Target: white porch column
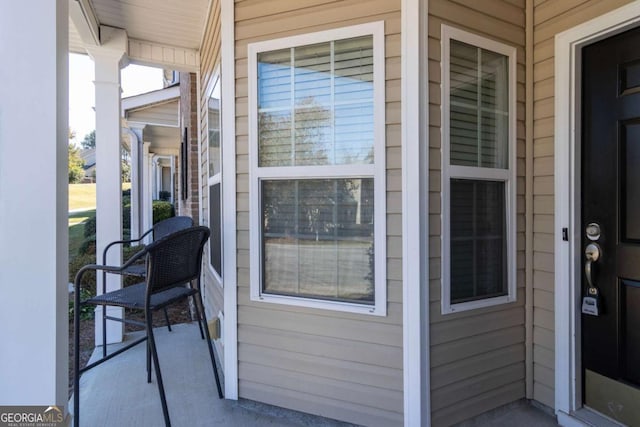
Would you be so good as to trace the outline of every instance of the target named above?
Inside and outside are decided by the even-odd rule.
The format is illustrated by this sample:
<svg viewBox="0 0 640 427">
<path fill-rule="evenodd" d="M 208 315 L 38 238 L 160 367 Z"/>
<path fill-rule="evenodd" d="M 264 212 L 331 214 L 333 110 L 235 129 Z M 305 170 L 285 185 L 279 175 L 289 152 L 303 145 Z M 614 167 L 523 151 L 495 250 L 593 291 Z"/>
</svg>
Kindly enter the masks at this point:
<svg viewBox="0 0 640 427">
<path fill-rule="evenodd" d="M 130 220 L 130 231 L 132 239 L 138 238 L 140 234 L 145 231 L 141 229 L 140 212 L 141 212 L 140 197 L 141 179 L 142 177 L 140 165 L 141 155 L 141 137 L 142 133 L 140 129 L 132 128 L 127 129 L 130 141 L 131 157 L 131 180 L 130 203 L 131 207 Z"/>
<path fill-rule="evenodd" d="M 97 221 L 96 234 L 97 261 L 101 264 L 103 250 L 109 242 L 122 239 L 121 191 L 121 123 L 120 118 L 121 98 L 120 73 L 121 61 L 126 53 L 127 43 L 126 33 L 122 30 L 102 26 L 101 31 L 102 46 L 87 49 L 95 64 L 96 156 L 96 217 Z M 119 322 L 107 322 L 107 343 L 122 342 L 123 324 Z M 109 252 L 108 265 L 121 265 L 121 245 L 115 245 Z M 121 288 L 121 277 L 117 275 L 107 275 L 106 291 L 115 290 Z M 102 332 L 101 313 L 99 308 L 96 312 L 96 345 L 102 345 Z M 108 307 L 108 314 L 117 317 L 122 317 L 124 311 L 120 308 Z M 102 289 L 101 274 L 98 274 L 98 294 Z"/>
<path fill-rule="evenodd" d="M 141 217 L 144 231 L 150 229 L 152 225 L 152 166 L 152 158 L 149 151 L 150 147 L 150 142 L 143 142 L 143 154 L 142 165 L 143 163 L 142 201 L 141 205 L 143 209 Z"/>
<path fill-rule="evenodd" d="M 170 202 L 175 206 L 176 203 L 175 198 L 176 193 L 175 176 L 175 162 L 176 156 L 171 156 L 170 159 L 170 175 L 171 179 L 170 192 L 171 190 Z M 176 209 L 177 211 L 177 207 L 176 205 Z"/>
<path fill-rule="evenodd" d="M 152 169 L 155 176 L 154 178 L 153 199 L 158 200 L 160 199 L 160 192 L 162 188 L 162 167 L 160 163 L 160 159 L 156 154 L 153 157 Z"/>
<path fill-rule="evenodd" d="M 0 152 L 0 335 L 2 342 L 0 352 L 0 405 L 56 405 L 64 411 L 68 397 L 68 178 L 67 167 L 68 157 L 68 0 L 34 0 L 27 2 L 0 2 L 0 56 L 6 60 L 0 69 Z"/>
</svg>

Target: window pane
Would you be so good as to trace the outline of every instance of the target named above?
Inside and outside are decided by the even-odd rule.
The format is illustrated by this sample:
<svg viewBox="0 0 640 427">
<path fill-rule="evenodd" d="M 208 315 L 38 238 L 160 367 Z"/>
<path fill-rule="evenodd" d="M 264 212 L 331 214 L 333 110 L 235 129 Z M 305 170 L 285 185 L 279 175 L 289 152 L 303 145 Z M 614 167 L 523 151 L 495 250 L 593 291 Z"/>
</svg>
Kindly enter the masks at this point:
<svg viewBox="0 0 640 427">
<path fill-rule="evenodd" d="M 497 296 L 507 295 L 506 202 L 505 195 L 505 183 L 496 181 L 480 181 L 457 179 L 451 179 L 451 238 L 450 242 L 451 258 L 451 303 L 456 303 Z"/>
<path fill-rule="evenodd" d="M 220 276 L 222 276 L 222 252 L 221 219 L 221 193 L 220 189 L 221 185 L 218 183 L 209 187 L 209 214 L 210 222 L 209 227 L 211 232 L 210 237 L 210 244 L 209 248 L 211 265 Z"/>
<path fill-rule="evenodd" d="M 263 293 L 309 297 L 321 299 L 370 303 L 374 303 L 373 218 L 373 178 L 346 179 L 273 180 L 261 182 L 262 203 L 263 263 Z"/>
<path fill-rule="evenodd" d="M 259 167 L 351 164 L 372 164 L 373 158 L 373 36 L 357 38 L 297 47 L 258 54 L 259 71 L 258 98 Z"/>
<path fill-rule="evenodd" d="M 208 149 L 209 155 L 209 178 L 221 172 L 220 130 L 220 103 L 219 88 L 216 84 L 212 95 L 209 99 L 208 116 L 208 133 L 209 145 Z"/>
<path fill-rule="evenodd" d="M 258 65 L 258 109 L 290 108 L 291 100 L 291 49 L 281 49 L 283 50 L 259 53 L 257 57 Z"/>
<path fill-rule="evenodd" d="M 509 122 L 508 57 L 503 55 L 453 40 L 451 40 L 450 65 L 450 164 L 456 165 L 497 168 L 508 168 Z"/>
<path fill-rule="evenodd" d="M 289 166 L 293 164 L 292 151 L 292 135 L 290 110 L 284 111 L 274 111 L 260 112 L 258 119 L 258 136 L 259 140 L 260 166 Z"/>
<path fill-rule="evenodd" d="M 373 97 L 373 44 L 372 35 L 358 38 L 336 41 L 334 51 L 334 66 L 335 80 L 334 84 L 335 98 L 336 103 L 351 101 L 360 101 L 365 100 L 370 101 Z"/>
</svg>

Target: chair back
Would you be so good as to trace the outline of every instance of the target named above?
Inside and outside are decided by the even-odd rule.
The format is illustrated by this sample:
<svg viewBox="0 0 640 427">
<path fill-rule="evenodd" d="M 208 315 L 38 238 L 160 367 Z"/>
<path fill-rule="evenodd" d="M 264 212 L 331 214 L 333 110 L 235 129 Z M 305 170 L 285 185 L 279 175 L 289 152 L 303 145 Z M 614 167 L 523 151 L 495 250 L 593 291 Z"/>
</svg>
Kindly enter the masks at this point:
<svg viewBox="0 0 640 427">
<path fill-rule="evenodd" d="M 163 220 L 157 223 L 153 226 L 153 240 L 155 241 L 163 238 L 177 231 L 192 227 L 194 223 L 192 218 L 187 216 L 176 216 Z"/>
<path fill-rule="evenodd" d="M 195 226 L 178 231 L 151 243 L 146 247 L 147 257 L 147 299 L 153 294 L 174 287 L 183 285 L 195 279 L 199 279 L 201 270 L 203 250 L 204 246 L 208 239 L 210 234 L 209 228 L 204 226 Z"/>
</svg>

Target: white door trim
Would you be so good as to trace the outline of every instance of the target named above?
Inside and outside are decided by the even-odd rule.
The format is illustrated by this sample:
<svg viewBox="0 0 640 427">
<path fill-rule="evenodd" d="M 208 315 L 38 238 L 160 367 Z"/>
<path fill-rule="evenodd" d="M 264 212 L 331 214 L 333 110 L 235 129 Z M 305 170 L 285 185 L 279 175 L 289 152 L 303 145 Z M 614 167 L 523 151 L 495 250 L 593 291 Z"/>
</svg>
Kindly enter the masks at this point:
<svg viewBox="0 0 640 427">
<path fill-rule="evenodd" d="M 579 290 L 581 277 L 580 218 L 580 117 L 581 51 L 584 46 L 640 25 L 640 2 L 636 1 L 559 34 L 555 38 L 555 140 L 554 147 L 555 163 L 554 167 L 555 181 L 555 340 L 555 408 L 560 420 L 565 420 L 582 407 L 581 395 L 580 336 L 580 312 L 577 308 L 581 297 Z M 563 228 L 568 229 L 568 241 L 563 240 Z"/>
</svg>

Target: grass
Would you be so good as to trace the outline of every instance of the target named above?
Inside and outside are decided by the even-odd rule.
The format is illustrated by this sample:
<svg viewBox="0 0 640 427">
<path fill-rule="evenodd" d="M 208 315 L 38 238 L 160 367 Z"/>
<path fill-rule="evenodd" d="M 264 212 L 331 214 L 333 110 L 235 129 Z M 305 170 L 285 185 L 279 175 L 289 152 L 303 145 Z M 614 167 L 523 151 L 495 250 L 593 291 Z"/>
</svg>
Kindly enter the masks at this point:
<svg viewBox="0 0 640 427">
<path fill-rule="evenodd" d="M 69 214 L 69 259 L 71 259 L 77 254 L 78 250 L 85 238 L 84 235 L 84 221 L 89 218 L 95 216 L 95 209 L 83 211 Z"/>
<path fill-rule="evenodd" d="M 96 215 L 95 204 L 96 206 L 96 184 L 69 184 L 69 210 L 74 212 L 69 212 L 69 260 L 73 259 L 76 255 L 84 239 L 84 221 Z M 131 183 L 122 183 L 122 190 L 130 189 Z"/>
<path fill-rule="evenodd" d="M 69 184 L 69 211 L 84 209 L 95 209 L 96 203 L 96 184 Z M 130 189 L 131 185 L 130 183 L 122 183 L 122 190 Z"/>
</svg>

